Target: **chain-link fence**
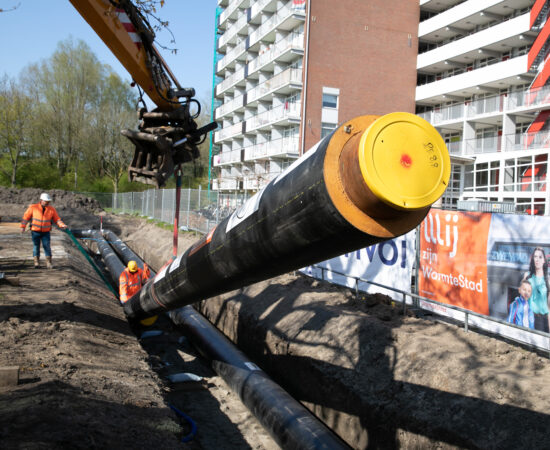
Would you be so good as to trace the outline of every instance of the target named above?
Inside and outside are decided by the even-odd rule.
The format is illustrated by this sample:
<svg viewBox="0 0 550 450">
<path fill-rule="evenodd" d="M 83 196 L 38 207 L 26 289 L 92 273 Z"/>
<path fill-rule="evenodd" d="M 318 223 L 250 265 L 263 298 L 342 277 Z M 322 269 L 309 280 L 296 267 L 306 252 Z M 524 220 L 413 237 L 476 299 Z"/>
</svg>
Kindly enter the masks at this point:
<svg viewBox="0 0 550 450">
<path fill-rule="evenodd" d="M 205 234 L 237 208 L 243 204 L 246 198 L 244 194 L 232 193 L 221 193 L 199 189 L 182 189 L 180 195 L 180 206 L 179 223 L 182 229 L 200 232 Z M 114 194 L 86 193 L 99 201 L 102 208 L 112 209 L 116 213 L 135 214 L 162 222 L 173 224 L 174 220 L 176 207 L 176 189 L 151 189 L 140 192 L 130 192 Z"/>
</svg>

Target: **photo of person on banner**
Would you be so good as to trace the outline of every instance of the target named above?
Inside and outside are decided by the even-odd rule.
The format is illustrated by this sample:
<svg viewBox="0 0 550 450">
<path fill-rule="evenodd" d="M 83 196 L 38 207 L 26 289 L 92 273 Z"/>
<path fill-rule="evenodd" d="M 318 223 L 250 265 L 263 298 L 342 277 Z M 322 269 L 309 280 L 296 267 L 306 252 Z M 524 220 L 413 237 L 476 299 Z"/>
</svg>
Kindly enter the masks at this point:
<svg viewBox="0 0 550 450">
<path fill-rule="evenodd" d="M 527 280 L 523 280 L 520 284 L 518 291 L 520 295 L 511 303 L 507 321 L 510 323 L 527 328 L 534 329 L 534 315 L 529 303 L 532 293 L 532 289 L 531 285 Z"/>
<path fill-rule="evenodd" d="M 529 271 L 524 274 L 522 281 L 528 281 L 532 288 L 532 293 L 529 301 L 529 305 L 534 314 L 534 326 L 536 330 L 542 331 L 548 333 L 550 329 L 549 314 L 550 285 L 548 273 L 548 263 L 546 255 L 544 251 L 541 247 L 536 247 L 533 252 L 530 259 Z"/>
</svg>

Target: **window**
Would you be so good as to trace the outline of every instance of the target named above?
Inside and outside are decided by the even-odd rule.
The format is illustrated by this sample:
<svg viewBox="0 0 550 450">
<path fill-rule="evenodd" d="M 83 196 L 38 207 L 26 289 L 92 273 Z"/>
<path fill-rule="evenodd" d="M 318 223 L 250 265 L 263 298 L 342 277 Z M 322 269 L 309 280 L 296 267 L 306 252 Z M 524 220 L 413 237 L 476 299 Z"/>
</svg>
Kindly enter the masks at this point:
<svg viewBox="0 0 550 450">
<path fill-rule="evenodd" d="M 323 93 L 322 102 L 322 107 L 325 108 L 335 108 L 335 110 L 338 106 L 338 96 L 333 94 Z"/>
<path fill-rule="evenodd" d="M 337 124 L 323 122 L 321 125 L 321 139 L 325 137 L 331 133 L 337 126 Z"/>
</svg>

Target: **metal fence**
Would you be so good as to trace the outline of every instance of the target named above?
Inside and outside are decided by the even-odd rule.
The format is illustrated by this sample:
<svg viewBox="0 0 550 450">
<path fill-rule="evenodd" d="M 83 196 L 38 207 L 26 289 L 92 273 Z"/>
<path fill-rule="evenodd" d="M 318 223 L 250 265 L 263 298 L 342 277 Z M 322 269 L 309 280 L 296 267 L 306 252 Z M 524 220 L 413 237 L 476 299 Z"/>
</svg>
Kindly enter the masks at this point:
<svg viewBox="0 0 550 450">
<path fill-rule="evenodd" d="M 471 311 L 454 305 L 446 304 L 419 295 L 415 293 L 399 289 L 359 277 L 353 276 L 334 270 L 323 267 L 319 265 L 313 265 L 321 271 L 321 280 L 331 282 L 325 274 L 330 273 L 335 274 L 355 280 L 355 292 L 357 299 L 359 296 L 359 282 L 370 284 L 375 286 L 393 291 L 401 295 L 401 300 L 395 300 L 401 304 L 404 315 L 409 304 L 412 309 L 433 311 L 437 315 L 437 309 L 430 308 L 429 305 L 434 305 L 445 310 L 452 311 L 459 314 L 442 314 L 445 316 L 463 323 L 465 333 L 472 329 L 482 330 L 487 333 L 494 336 L 500 336 L 511 341 L 518 343 L 532 349 L 537 349 L 543 351 L 549 359 L 550 357 L 550 337 L 548 333 L 532 329 L 527 329 L 497 318 Z"/>
<path fill-rule="evenodd" d="M 180 196 L 180 207 L 178 223 L 183 230 L 195 231 L 205 234 L 237 208 L 242 205 L 247 198 L 246 194 L 232 193 L 220 193 L 206 190 L 200 189 L 182 189 Z M 86 195 L 96 198 L 103 209 L 111 209 L 116 213 L 122 213 L 140 216 L 171 224 L 174 220 L 176 209 L 176 189 L 152 189 L 140 192 L 130 192 L 114 194 L 92 193 L 86 193 Z"/>
</svg>

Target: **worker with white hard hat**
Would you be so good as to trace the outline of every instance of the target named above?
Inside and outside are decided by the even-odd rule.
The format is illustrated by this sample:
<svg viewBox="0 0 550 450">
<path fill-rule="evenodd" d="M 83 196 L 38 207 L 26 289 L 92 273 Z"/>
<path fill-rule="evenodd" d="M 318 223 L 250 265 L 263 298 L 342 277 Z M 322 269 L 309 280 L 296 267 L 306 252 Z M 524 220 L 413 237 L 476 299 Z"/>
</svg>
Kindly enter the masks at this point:
<svg viewBox="0 0 550 450">
<path fill-rule="evenodd" d="M 40 242 L 42 244 L 46 258 L 46 264 L 47 268 L 52 268 L 52 256 L 50 244 L 50 232 L 54 222 L 61 230 L 66 230 L 67 226 L 62 221 L 54 207 L 49 203 L 53 200 L 48 193 L 41 193 L 39 203 L 30 205 L 24 214 L 21 224 L 21 233 L 24 233 L 28 223 L 30 222 L 31 235 L 33 243 L 33 249 L 34 267 L 39 269 L 40 251 Z"/>
</svg>

